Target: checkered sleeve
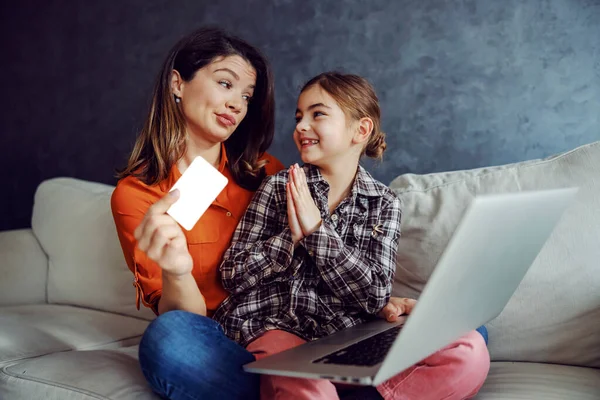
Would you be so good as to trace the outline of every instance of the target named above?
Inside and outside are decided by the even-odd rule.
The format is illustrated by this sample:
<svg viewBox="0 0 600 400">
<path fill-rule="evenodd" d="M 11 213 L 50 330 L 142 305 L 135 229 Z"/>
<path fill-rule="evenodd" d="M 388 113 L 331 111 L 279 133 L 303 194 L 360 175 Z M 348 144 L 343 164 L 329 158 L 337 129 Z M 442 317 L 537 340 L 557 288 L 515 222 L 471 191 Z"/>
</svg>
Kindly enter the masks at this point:
<svg viewBox="0 0 600 400">
<path fill-rule="evenodd" d="M 292 262 L 294 247 L 289 227 L 282 229 L 278 227 L 278 221 L 281 205 L 279 189 L 283 188 L 285 194 L 285 182 L 282 186 L 278 180 L 278 175 L 268 176 L 255 194 L 244 216 L 238 225 L 234 233 L 231 246 L 226 252 L 220 268 L 223 286 L 230 293 L 237 294 L 255 286 L 268 284 L 286 273 L 287 268 Z"/>
<path fill-rule="evenodd" d="M 399 198 L 395 197 L 380 209 L 373 212 L 380 212 L 379 223 L 376 230 L 374 229 L 366 248 L 362 248 L 347 245 L 329 223 L 324 221 L 318 230 L 304 239 L 302 243 L 311 255 L 323 279 L 336 296 L 349 305 L 357 305 L 367 313 L 374 314 L 381 310 L 388 302 L 395 272 L 397 247 L 400 234 L 401 213 Z"/>
</svg>

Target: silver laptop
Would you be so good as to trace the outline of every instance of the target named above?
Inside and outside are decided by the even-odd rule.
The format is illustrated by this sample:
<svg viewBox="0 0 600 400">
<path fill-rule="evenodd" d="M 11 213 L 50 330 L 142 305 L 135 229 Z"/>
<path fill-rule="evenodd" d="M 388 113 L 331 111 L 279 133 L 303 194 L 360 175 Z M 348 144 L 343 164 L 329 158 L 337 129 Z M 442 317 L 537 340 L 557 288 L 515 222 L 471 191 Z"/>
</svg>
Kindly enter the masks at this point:
<svg viewBox="0 0 600 400">
<path fill-rule="evenodd" d="M 524 192 L 476 197 L 467 209 L 410 316 L 401 318 L 398 322 L 390 323 L 379 319 L 338 332 L 332 335 L 245 365 L 244 369 L 250 372 L 308 378 L 322 378 L 337 382 L 371 385 L 378 385 L 451 343 L 466 333 L 484 324 L 499 315 L 513 294 L 567 207 L 576 195 L 576 188 Z"/>
</svg>

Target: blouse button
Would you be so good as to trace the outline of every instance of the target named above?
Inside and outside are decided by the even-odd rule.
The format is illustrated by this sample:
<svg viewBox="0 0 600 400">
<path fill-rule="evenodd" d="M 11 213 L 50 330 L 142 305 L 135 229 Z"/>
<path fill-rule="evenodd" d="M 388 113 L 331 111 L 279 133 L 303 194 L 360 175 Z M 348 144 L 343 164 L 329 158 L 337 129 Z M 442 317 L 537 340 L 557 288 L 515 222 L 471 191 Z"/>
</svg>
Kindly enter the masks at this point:
<svg viewBox="0 0 600 400">
<path fill-rule="evenodd" d="M 226 214 L 226 216 L 231 217 L 232 215 L 232 213 L 228 211 Z"/>
</svg>

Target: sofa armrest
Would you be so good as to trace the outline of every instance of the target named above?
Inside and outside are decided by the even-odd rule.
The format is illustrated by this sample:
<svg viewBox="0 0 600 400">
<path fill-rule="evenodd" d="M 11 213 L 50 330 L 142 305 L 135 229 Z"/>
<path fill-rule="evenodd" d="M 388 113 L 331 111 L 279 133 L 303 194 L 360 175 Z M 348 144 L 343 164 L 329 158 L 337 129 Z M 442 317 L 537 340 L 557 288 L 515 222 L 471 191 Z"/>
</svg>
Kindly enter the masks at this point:
<svg viewBox="0 0 600 400">
<path fill-rule="evenodd" d="M 0 231 L 0 306 L 24 304 L 37 304 L 46 302 L 46 295 L 48 264 L 48 258 L 38 242 L 31 229 Z"/>
</svg>

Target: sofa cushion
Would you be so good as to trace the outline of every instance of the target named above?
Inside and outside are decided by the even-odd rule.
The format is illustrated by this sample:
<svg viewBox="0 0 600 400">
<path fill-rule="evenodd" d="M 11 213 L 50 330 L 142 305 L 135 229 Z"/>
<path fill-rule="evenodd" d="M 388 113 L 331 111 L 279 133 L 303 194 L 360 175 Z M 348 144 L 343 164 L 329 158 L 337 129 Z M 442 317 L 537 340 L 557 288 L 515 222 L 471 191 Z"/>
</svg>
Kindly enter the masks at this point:
<svg viewBox="0 0 600 400">
<path fill-rule="evenodd" d="M 147 384 L 140 369 L 137 358 L 137 345 L 127 348 L 66 352 L 50 354 L 39 358 L 20 362 L 0 369 L 0 398 L 16 400 L 49 399 L 74 400 L 108 399 L 121 400 L 159 400 L 158 396 L 153 393 Z"/>
<path fill-rule="evenodd" d="M 493 362 L 487 380 L 474 400 L 510 400 L 519 399 L 570 400 L 595 400 L 600 398 L 600 370 L 598 369 L 549 364 L 529 363 Z"/>
<path fill-rule="evenodd" d="M 600 323 L 600 141 L 550 158 L 496 167 L 423 175 L 406 174 L 397 178 L 389 185 L 399 196 L 403 205 L 402 235 L 399 246 L 394 294 L 409 297 L 418 297 L 441 255 L 467 206 L 476 195 L 578 186 L 580 189 L 575 202 L 566 212 L 514 295 L 499 317 L 488 324 L 492 360 L 548 362 L 600 367 L 600 336 L 597 332 Z"/>
<path fill-rule="evenodd" d="M 149 322 L 147 320 L 71 306 L 53 305 L 28 305 L 4 307 L 0 307 L 0 365 L 7 365 L 17 361 L 51 353 L 79 349 L 115 348 L 138 343 L 145 329 Z"/>
<path fill-rule="evenodd" d="M 114 188 L 107 185 L 68 178 L 56 178 L 42 182 L 36 191 L 32 221 L 32 228 L 49 259 L 48 288 L 48 303 L 76 305 L 151 319 L 155 316 L 150 310 L 143 308 L 139 312 L 135 307 L 135 290 L 133 286 L 133 276 L 126 264 L 117 236 L 110 208 L 110 197 Z"/>
<path fill-rule="evenodd" d="M 137 360 L 137 345 L 120 349 L 81 351 L 51 354 L 37 359 L 24 361 L 0 369 L 0 394 L 1 398 L 17 400 L 46 399 L 83 400 L 94 399 L 143 400 L 155 400 L 159 397 L 151 392 L 140 370 Z M 475 400 L 543 399 L 552 400 L 587 400 L 598 399 L 600 394 L 600 369 L 533 363 L 493 362 L 486 382 Z"/>
</svg>

